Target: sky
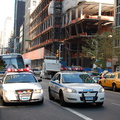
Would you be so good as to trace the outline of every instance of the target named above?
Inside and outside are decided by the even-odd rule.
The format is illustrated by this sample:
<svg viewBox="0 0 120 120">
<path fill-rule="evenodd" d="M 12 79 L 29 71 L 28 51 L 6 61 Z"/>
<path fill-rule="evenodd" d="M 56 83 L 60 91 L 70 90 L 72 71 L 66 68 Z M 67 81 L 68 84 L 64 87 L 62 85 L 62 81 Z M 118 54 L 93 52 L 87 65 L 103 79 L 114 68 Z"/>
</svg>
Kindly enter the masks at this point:
<svg viewBox="0 0 120 120">
<path fill-rule="evenodd" d="M 13 33 L 14 21 L 14 4 L 15 0 L 0 0 L 0 48 L 1 46 L 4 47 L 8 47 L 9 38 L 10 38 Z"/>
<path fill-rule="evenodd" d="M 10 22 L 11 20 L 11 24 L 13 24 L 14 12 L 14 1 L 16 0 L 0 0 L 0 30 L 3 29 L 5 23 L 5 19 L 8 17 L 9 17 L 12 19 L 8 21 Z"/>
</svg>

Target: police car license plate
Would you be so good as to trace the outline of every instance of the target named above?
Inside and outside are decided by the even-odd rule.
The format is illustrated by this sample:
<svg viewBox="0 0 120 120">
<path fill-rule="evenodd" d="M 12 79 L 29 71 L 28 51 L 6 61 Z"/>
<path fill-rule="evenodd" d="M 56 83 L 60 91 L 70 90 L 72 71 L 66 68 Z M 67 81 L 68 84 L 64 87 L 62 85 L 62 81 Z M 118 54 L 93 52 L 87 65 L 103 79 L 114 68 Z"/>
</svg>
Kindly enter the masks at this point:
<svg viewBox="0 0 120 120">
<path fill-rule="evenodd" d="M 21 100 L 25 101 L 30 99 L 30 97 L 21 97 Z"/>
<path fill-rule="evenodd" d="M 93 97 L 87 97 L 84 99 L 89 100 L 93 100 Z"/>
</svg>

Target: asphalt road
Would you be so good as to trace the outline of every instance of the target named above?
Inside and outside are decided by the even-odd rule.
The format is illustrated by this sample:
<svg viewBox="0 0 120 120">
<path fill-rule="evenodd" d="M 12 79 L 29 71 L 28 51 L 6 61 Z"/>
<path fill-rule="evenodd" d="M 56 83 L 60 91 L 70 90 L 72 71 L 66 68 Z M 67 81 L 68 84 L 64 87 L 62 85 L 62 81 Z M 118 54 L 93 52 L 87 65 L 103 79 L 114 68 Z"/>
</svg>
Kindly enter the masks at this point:
<svg viewBox="0 0 120 120">
<path fill-rule="evenodd" d="M 14 104 L 7 106 L 2 106 L 1 101 L 0 102 L 0 120 L 120 120 L 119 115 L 120 117 L 120 112 L 119 114 L 120 108 L 120 91 L 114 92 L 111 91 L 113 90 L 106 90 L 106 98 L 105 102 L 102 107 L 97 107 L 93 104 L 86 104 L 88 105 L 82 104 L 71 104 L 66 107 L 61 107 L 59 103 L 59 101 L 50 101 L 48 97 L 48 84 L 49 80 L 43 80 L 41 83 L 42 87 L 43 85 L 45 99 L 44 103 L 42 105 L 40 104 Z"/>
</svg>

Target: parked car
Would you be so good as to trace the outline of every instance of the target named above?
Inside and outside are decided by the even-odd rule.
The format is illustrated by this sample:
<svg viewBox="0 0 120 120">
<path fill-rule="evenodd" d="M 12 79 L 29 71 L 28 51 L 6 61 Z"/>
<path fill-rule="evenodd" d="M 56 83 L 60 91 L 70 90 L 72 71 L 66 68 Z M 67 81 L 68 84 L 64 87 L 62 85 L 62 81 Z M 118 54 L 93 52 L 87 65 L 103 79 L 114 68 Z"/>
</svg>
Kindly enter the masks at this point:
<svg viewBox="0 0 120 120">
<path fill-rule="evenodd" d="M 43 103 L 44 99 L 43 90 L 41 84 L 39 82 L 42 80 L 37 80 L 32 73 L 26 72 L 8 72 L 4 75 L 6 76 L 1 80 L 0 81 L 0 97 L 1 95 L 3 105 L 6 105 L 8 103 L 19 103 L 36 102 Z"/>
<path fill-rule="evenodd" d="M 117 91 L 115 90 L 120 89 L 120 72 L 112 72 L 110 73 L 106 73 L 108 74 L 104 75 L 104 77 L 97 82 L 101 85 L 101 86 L 106 87 L 112 88 L 113 91 Z"/>
<path fill-rule="evenodd" d="M 56 73 L 53 78 L 49 81 L 49 85 L 48 89 L 49 95 L 49 99 L 52 100 L 55 98 L 60 100 L 60 103 L 63 107 L 66 103 L 96 103 L 97 106 L 101 106 L 103 105 L 105 96 L 104 89 L 102 86 L 96 83 L 95 82 L 89 74 L 85 72 L 67 71 L 63 71 Z"/>
<path fill-rule="evenodd" d="M 32 69 L 33 73 L 33 74 L 40 75 L 41 71 L 41 69 L 34 68 Z"/>
</svg>

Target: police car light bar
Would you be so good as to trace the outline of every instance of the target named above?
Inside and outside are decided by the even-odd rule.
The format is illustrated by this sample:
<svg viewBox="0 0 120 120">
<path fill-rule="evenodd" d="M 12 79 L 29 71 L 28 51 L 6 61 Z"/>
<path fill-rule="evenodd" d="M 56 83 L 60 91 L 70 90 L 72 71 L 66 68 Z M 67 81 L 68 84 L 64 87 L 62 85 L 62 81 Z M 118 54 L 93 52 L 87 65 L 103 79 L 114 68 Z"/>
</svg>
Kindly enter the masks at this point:
<svg viewBox="0 0 120 120">
<path fill-rule="evenodd" d="M 75 67 L 67 67 L 69 68 L 65 67 L 61 67 L 61 71 L 83 71 L 83 68 L 81 67 L 77 67 L 79 68 Z"/>
<path fill-rule="evenodd" d="M 30 72 L 30 69 L 29 68 L 17 69 L 13 69 L 9 68 L 8 67 L 7 72 Z"/>
</svg>

